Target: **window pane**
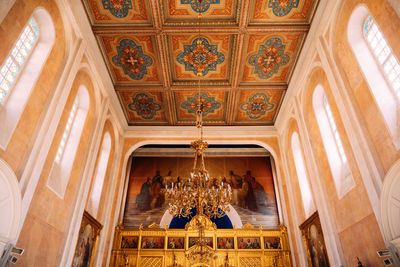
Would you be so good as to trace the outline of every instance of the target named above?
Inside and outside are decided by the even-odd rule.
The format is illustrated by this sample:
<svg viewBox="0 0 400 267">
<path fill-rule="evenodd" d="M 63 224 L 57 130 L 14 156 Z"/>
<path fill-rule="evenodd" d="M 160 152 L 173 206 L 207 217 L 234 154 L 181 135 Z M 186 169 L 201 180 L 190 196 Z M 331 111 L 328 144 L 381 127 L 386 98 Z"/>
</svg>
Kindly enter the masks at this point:
<svg viewBox="0 0 400 267">
<path fill-rule="evenodd" d="M 72 125 L 73 124 L 78 106 L 78 97 L 76 97 L 74 101 L 74 103 L 71 109 L 63 135 L 58 148 L 57 154 L 55 160 L 58 164 L 59 163 L 62 157 L 66 143 L 68 142 L 68 139 Z"/>
<path fill-rule="evenodd" d="M 340 157 L 343 163 L 347 162 L 347 159 L 344 150 L 343 145 L 340 138 L 337 127 L 334 120 L 332 112 L 326 97 L 324 97 L 324 106 L 328 119 L 329 124 L 331 128 L 335 141 L 336 144 L 340 155 Z"/>
<path fill-rule="evenodd" d="M 390 47 L 384 38 L 383 34 L 381 32 L 371 16 L 366 19 L 364 26 L 364 36 L 366 37 L 367 43 L 371 49 L 375 57 L 378 61 L 382 70 L 394 93 L 400 99 L 400 65 L 398 60 L 392 51 Z"/>
<path fill-rule="evenodd" d="M 38 26 L 35 20 L 32 17 L 29 21 L 28 25 L 26 25 L 12 49 L 10 54 L 3 64 L 0 69 L 0 103 L 2 103 L 7 95 L 9 91 L 13 86 L 17 76 L 20 72 L 21 68 L 32 50 L 33 47 L 37 40 L 38 36 Z"/>
</svg>

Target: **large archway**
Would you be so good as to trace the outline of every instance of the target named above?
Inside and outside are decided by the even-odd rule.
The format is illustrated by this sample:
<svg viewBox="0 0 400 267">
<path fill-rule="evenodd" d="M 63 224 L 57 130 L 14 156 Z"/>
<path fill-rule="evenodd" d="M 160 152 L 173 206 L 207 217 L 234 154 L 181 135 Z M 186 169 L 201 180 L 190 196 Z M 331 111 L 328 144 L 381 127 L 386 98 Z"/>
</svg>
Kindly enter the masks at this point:
<svg viewBox="0 0 400 267">
<path fill-rule="evenodd" d="M 387 246 L 392 254 L 392 258 L 396 266 L 400 266 L 400 198 L 400 160 L 397 160 L 390 169 L 386 176 L 384 180 L 383 187 L 381 194 L 381 218 L 383 231 L 385 242 Z"/>
</svg>

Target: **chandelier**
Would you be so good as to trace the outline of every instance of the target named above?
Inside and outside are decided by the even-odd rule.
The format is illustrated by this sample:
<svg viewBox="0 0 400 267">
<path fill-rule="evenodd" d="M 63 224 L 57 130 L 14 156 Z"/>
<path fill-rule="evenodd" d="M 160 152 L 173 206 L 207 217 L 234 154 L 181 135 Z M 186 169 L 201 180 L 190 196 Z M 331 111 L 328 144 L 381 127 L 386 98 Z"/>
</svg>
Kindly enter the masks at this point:
<svg viewBox="0 0 400 267">
<path fill-rule="evenodd" d="M 208 147 L 208 143 L 203 140 L 203 120 L 202 116 L 205 106 L 201 97 L 201 83 L 202 71 L 197 71 L 198 83 L 198 92 L 196 116 L 196 125 L 199 135 L 199 139 L 191 142 L 191 147 L 194 151 L 194 159 L 193 168 L 190 177 L 184 178 L 165 187 L 165 198 L 169 204 L 169 213 L 175 217 L 190 217 L 195 208 L 197 215 L 191 220 L 195 222 L 200 233 L 198 239 L 195 243 L 186 253 L 186 257 L 191 261 L 204 262 L 208 262 L 211 258 L 216 256 L 215 251 L 208 245 L 204 236 L 204 232 L 206 221 L 212 218 L 221 218 L 228 212 L 232 194 L 230 185 L 220 177 L 211 177 L 206 169 L 204 160 L 205 156 L 204 152 Z M 200 36 L 200 27 L 201 13 L 199 13 L 199 30 L 198 34 L 199 36 L 197 45 L 201 45 Z M 201 52 L 197 52 L 198 59 L 202 56 Z"/>
</svg>

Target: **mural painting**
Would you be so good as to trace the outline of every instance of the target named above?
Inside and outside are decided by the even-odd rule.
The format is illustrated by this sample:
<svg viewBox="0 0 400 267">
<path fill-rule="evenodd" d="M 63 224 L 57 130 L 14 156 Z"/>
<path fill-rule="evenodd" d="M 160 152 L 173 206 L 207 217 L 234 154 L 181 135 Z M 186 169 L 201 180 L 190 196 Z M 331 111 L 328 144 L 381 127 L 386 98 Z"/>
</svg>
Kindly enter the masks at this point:
<svg viewBox="0 0 400 267">
<path fill-rule="evenodd" d="M 232 200 L 231 204 L 241 218 L 243 225 L 247 223 L 257 226 L 260 224 L 265 228 L 272 228 L 277 227 L 279 223 L 271 165 L 269 157 L 220 157 L 216 158 L 206 158 L 206 164 L 209 171 L 214 177 L 221 177 L 225 182 L 230 184 L 232 189 Z M 167 158 L 151 157 L 138 157 L 133 158 L 127 195 L 124 218 L 123 222 L 125 226 L 130 227 L 147 226 L 154 222 L 159 224 L 163 215 L 167 209 L 167 204 L 164 197 L 164 190 L 167 184 L 179 182 L 185 177 L 189 177 L 193 162 L 193 158 L 165 157 Z"/>
</svg>

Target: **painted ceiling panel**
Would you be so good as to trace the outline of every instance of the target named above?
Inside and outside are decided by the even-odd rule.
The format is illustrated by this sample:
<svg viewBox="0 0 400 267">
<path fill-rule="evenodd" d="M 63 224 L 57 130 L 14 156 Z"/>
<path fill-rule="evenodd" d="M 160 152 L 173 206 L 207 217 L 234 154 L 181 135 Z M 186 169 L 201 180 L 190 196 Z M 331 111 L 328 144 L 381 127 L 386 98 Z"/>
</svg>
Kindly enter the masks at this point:
<svg viewBox="0 0 400 267">
<path fill-rule="evenodd" d="M 90 20 L 93 26 L 97 26 L 106 25 L 104 26 L 117 25 L 122 25 L 120 26 L 129 25 L 146 25 L 151 26 L 152 24 L 151 14 L 149 8 L 149 1 L 145 0 L 82 0 L 85 6 Z"/>
<path fill-rule="evenodd" d="M 180 91 L 174 92 L 175 106 L 177 117 L 177 124 L 184 125 L 194 125 L 196 118 L 196 106 L 199 100 L 204 104 L 203 119 L 204 123 L 216 125 L 226 125 L 226 108 L 228 96 L 228 92 L 223 90 L 211 91 L 207 91 L 199 92 L 194 90 L 192 91 Z"/>
<path fill-rule="evenodd" d="M 261 123 L 267 124 L 271 124 L 274 120 L 280 105 L 284 92 L 283 90 L 244 90 L 240 92 L 238 98 L 238 102 L 236 108 L 235 124 L 246 125 L 253 125 Z"/>
<path fill-rule="evenodd" d="M 254 3 L 251 8 L 250 15 L 251 16 L 249 24 L 252 25 L 285 24 L 308 24 L 310 23 L 317 5 L 317 1 L 311 0 L 271 0 L 267 1 L 263 0 L 254 0 Z"/>
<path fill-rule="evenodd" d="M 165 104 L 162 92 L 157 92 L 153 91 L 149 92 L 143 91 L 122 91 L 118 93 L 121 101 L 124 107 L 126 117 L 128 121 L 132 124 L 136 125 L 140 125 L 157 124 L 157 125 L 168 124 L 165 109 Z"/>
<path fill-rule="evenodd" d="M 122 107 L 129 125 L 193 125 L 195 121 L 195 102 L 201 100 L 206 108 L 203 115 L 205 125 L 273 125 L 278 113 L 316 9 L 319 0 L 128 0 L 82 0 Z M 198 90 L 199 74 L 201 86 L 200 95 Z"/>
<path fill-rule="evenodd" d="M 161 78 L 158 65 L 159 65 L 155 42 L 155 38 L 153 35 L 111 34 L 105 34 L 99 36 L 104 56 L 106 57 L 106 61 L 113 80 L 116 85 L 149 84 L 161 84 Z"/>
<path fill-rule="evenodd" d="M 287 84 L 295 64 L 305 36 L 305 33 L 299 32 L 272 32 L 266 33 L 250 34 L 248 40 L 246 54 L 241 83 L 244 84 L 273 84 L 282 83 Z"/>
<path fill-rule="evenodd" d="M 162 21 L 163 25 L 174 26 L 191 25 L 191 26 L 199 24 L 198 18 L 198 14 L 201 13 L 203 17 L 200 23 L 205 24 L 233 25 L 238 24 L 242 1 L 238 0 L 207 0 L 203 1 L 183 0 L 160 0 Z"/>
<path fill-rule="evenodd" d="M 186 84 L 197 84 L 198 80 L 197 74 L 200 73 L 204 77 L 201 81 L 213 84 L 231 84 L 232 58 L 235 36 L 226 34 L 212 34 L 192 35 L 180 35 L 174 34 L 167 37 L 169 45 L 170 57 L 170 68 L 172 83 L 173 85 Z"/>
</svg>

